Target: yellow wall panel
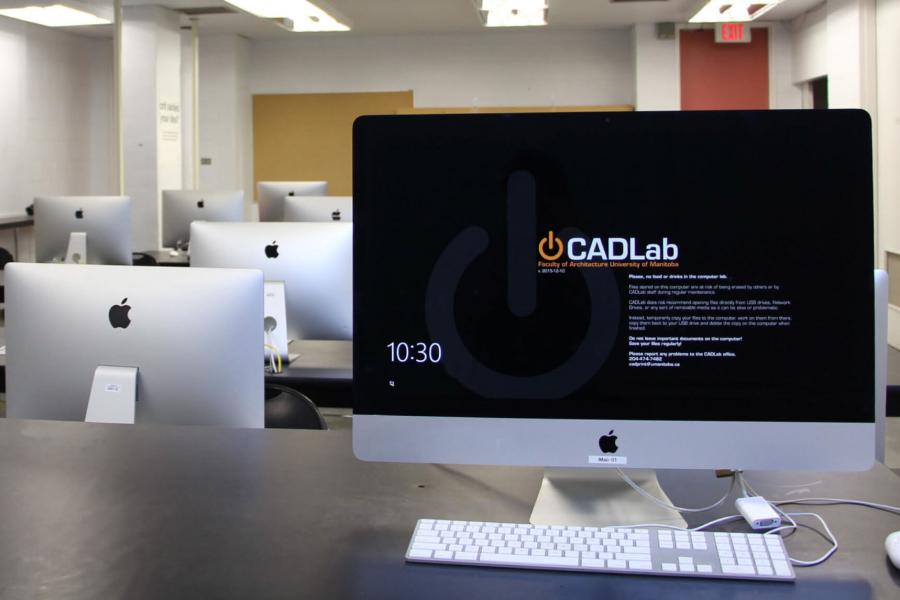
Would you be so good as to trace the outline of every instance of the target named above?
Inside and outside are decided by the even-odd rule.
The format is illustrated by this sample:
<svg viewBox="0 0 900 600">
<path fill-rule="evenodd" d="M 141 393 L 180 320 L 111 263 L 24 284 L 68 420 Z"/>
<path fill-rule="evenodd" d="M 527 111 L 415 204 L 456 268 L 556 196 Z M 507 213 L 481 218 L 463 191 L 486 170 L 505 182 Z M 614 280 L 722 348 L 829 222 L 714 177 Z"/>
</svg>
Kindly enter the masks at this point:
<svg viewBox="0 0 900 600">
<path fill-rule="evenodd" d="M 411 109 L 413 105 L 413 91 L 395 92 L 255 95 L 253 101 L 254 193 L 258 181 L 328 180 L 330 195 L 352 195 L 352 124 L 357 117 L 364 115 L 395 114 L 401 110 Z"/>
</svg>

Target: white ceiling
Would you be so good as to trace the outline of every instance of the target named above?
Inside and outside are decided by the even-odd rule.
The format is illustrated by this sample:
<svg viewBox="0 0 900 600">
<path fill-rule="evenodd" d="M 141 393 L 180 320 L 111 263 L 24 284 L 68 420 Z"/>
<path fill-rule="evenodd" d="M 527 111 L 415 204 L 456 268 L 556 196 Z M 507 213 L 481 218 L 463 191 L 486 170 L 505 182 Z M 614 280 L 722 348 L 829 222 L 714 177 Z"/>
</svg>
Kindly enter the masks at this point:
<svg viewBox="0 0 900 600">
<path fill-rule="evenodd" d="M 304 34 L 288 32 L 273 24 L 245 14 L 204 15 L 199 17 L 199 26 L 202 33 L 236 33 L 252 39 L 295 39 L 299 36 L 430 33 L 473 32 L 486 30 L 481 23 L 471 0 L 326 0 L 351 22 L 352 32 L 328 34 Z M 548 30 L 621 28 L 637 23 L 686 22 L 702 0 L 645 0 L 621 2 L 606 0 L 550 0 Z M 821 4 L 825 0 L 785 0 L 766 15 L 766 21 L 790 20 Z M 175 10 L 195 8 L 230 6 L 223 0 L 123 0 L 124 6 L 157 5 Z M 103 36 L 111 35 L 111 26 L 71 28 L 74 33 Z M 29 0 L 0 0 L 0 6 L 24 6 Z M 80 0 L 84 2 L 112 7 L 112 0 Z"/>
</svg>

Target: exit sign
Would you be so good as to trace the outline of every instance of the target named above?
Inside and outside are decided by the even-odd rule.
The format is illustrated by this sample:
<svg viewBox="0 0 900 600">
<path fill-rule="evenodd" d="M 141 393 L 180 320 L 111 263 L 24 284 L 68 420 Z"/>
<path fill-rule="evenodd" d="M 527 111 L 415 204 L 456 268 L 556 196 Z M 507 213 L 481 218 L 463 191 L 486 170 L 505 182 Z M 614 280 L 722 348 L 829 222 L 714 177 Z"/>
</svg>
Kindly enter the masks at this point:
<svg viewBox="0 0 900 600">
<path fill-rule="evenodd" d="M 751 31 L 748 23 L 742 22 L 723 22 L 716 24 L 715 35 L 715 41 L 718 43 L 751 43 Z"/>
</svg>

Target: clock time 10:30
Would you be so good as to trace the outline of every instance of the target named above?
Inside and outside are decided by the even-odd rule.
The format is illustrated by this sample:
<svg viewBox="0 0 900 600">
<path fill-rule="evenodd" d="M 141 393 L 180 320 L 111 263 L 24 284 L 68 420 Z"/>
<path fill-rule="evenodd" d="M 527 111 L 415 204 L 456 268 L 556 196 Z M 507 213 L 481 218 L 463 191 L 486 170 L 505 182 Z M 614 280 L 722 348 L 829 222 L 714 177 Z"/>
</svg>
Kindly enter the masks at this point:
<svg viewBox="0 0 900 600">
<path fill-rule="evenodd" d="M 402 342 L 392 342 L 387 345 L 392 363 L 405 363 L 412 362 L 421 364 L 424 363 L 440 363 L 443 353 L 441 345 L 438 343 L 414 342 L 410 343 Z"/>
</svg>

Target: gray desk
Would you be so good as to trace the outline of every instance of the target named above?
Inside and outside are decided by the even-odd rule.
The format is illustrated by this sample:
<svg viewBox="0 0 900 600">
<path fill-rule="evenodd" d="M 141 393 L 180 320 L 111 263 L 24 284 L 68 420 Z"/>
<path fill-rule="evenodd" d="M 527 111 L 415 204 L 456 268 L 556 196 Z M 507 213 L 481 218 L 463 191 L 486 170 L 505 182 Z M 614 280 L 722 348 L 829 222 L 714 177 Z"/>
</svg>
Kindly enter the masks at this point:
<svg viewBox="0 0 900 600">
<path fill-rule="evenodd" d="M 843 547 L 825 566 L 800 571 L 795 584 L 581 574 L 405 564 L 402 559 L 415 519 L 421 516 L 526 521 L 539 484 L 540 472 L 535 469 L 361 463 L 351 456 L 349 431 L 232 430 L 155 426 L 136 427 L 73 423 L 0 420 L 0 598 L 33 598 L 391 598 L 570 598 L 813 598 L 817 600 L 859 598 L 897 598 L 900 593 L 900 573 L 891 570 L 882 551 L 885 534 L 900 528 L 900 518 L 870 510 L 832 507 L 822 509 Z M 830 478 L 822 492 L 894 502 L 900 500 L 900 480 L 883 467 L 862 474 Z M 790 551 L 801 556 L 816 555 L 825 544 L 806 532 L 787 541 Z M 700 501 L 689 489 L 710 476 L 698 473 L 670 489 L 674 499 Z"/>
</svg>

